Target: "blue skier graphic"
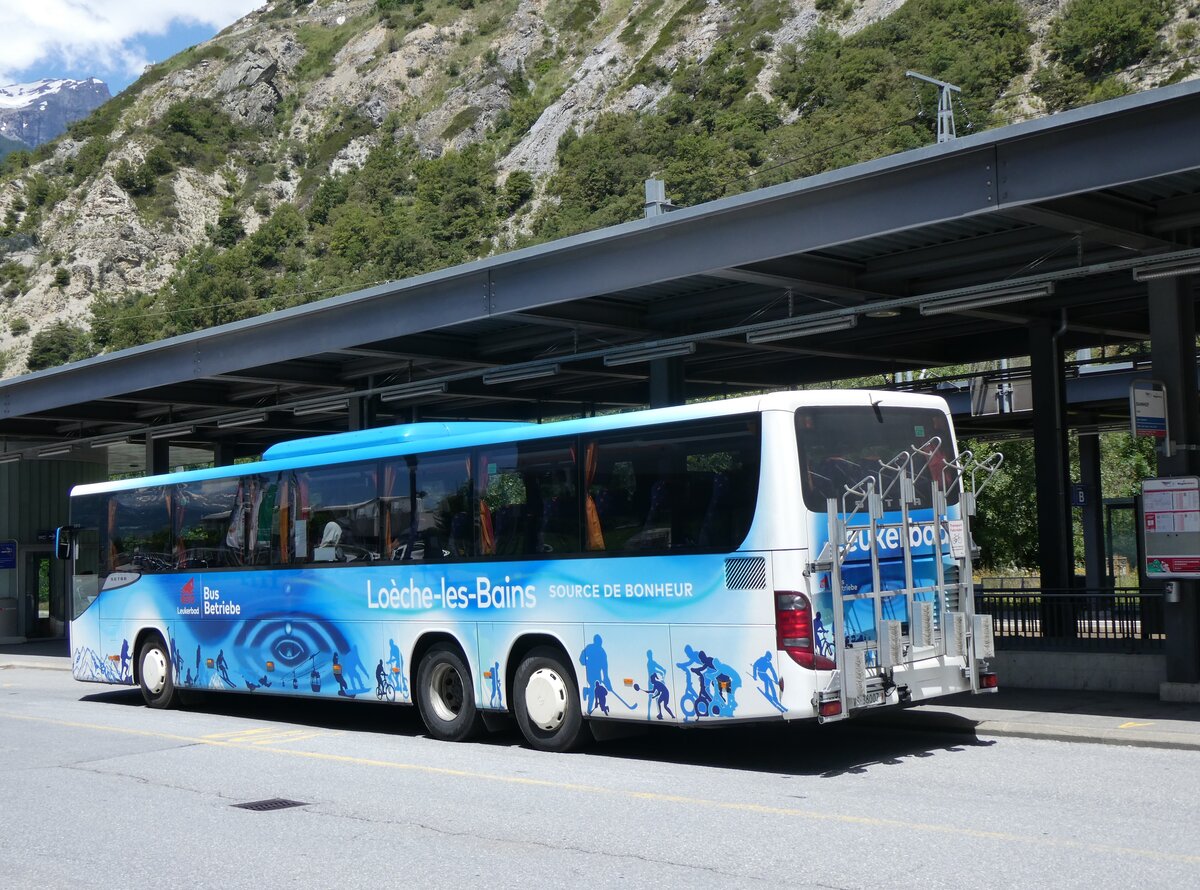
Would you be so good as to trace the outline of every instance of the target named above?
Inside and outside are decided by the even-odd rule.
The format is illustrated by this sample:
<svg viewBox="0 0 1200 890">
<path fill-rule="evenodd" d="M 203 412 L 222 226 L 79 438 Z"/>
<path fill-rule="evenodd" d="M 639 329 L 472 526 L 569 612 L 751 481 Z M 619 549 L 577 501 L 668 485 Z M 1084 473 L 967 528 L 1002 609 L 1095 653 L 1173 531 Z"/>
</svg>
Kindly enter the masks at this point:
<svg viewBox="0 0 1200 890">
<path fill-rule="evenodd" d="M 788 710 L 779 700 L 776 687 L 779 681 L 778 675 L 772 661 L 771 651 L 766 651 L 763 656 L 756 660 L 752 666 L 752 679 L 761 681 L 763 685 L 759 691 L 769 703 L 784 714 Z"/>
</svg>

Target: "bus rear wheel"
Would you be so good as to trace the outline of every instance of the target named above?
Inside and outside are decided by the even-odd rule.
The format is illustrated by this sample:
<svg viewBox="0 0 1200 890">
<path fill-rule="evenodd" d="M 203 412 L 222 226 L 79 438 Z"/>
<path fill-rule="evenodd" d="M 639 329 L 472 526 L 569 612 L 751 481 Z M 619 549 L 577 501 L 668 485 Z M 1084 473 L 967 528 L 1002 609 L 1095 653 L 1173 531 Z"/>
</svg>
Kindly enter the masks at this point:
<svg viewBox="0 0 1200 890">
<path fill-rule="evenodd" d="M 517 722 L 528 743 L 535 749 L 552 752 L 564 752 L 576 749 L 583 740 L 583 725 L 580 701 L 573 675 L 559 652 L 549 647 L 540 647 L 531 651 L 517 668 L 514 684 L 513 703 Z"/>
<path fill-rule="evenodd" d="M 148 707 L 159 709 L 171 708 L 177 704 L 178 696 L 172 673 L 172 663 L 165 643 L 158 634 L 153 634 L 144 641 L 138 653 L 138 678 L 140 690 Z"/>
<path fill-rule="evenodd" d="M 482 728 L 482 718 L 477 708 L 469 669 L 460 654 L 448 644 L 438 644 L 431 648 L 422 660 L 418 670 L 416 696 L 422 719 L 431 735 L 444 741 L 465 741 L 479 734 Z"/>
</svg>

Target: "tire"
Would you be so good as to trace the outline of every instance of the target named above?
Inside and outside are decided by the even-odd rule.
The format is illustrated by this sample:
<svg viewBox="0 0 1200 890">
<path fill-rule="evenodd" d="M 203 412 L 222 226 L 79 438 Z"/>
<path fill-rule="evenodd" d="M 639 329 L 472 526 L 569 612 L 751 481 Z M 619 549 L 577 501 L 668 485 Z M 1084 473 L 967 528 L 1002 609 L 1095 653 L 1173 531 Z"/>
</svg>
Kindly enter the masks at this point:
<svg viewBox="0 0 1200 890">
<path fill-rule="evenodd" d="M 540 647 L 531 651 L 517 668 L 512 696 L 512 702 L 517 722 L 529 745 L 535 749 L 551 752 L 566 752 L 578 748 L 584 740 L 582 712 L 575 676 L 559 651 L 548 647 Z"/>
<path fill-rule="evenodd" d="M 139 650 L 137 658 L 139 688 L 148 707 L 158 709 L 173 708 L 178 702 L 178 693 L 175 687 L 170 656 L 166 646 L 161 637 L 155 633 L 146 638 Z"/>
<path fill-rule="evenodd" d="M 425 654 L 417 671 L 416 696 L 421 716 L 430 734 L 436 738 L 447 741 L 466 741 L 478 735 L 482 729 L 482 718 L 476 706 L 473 685 L 469 669 L 459 652 L 447 644 L 436 644 Z"/>
</svg>

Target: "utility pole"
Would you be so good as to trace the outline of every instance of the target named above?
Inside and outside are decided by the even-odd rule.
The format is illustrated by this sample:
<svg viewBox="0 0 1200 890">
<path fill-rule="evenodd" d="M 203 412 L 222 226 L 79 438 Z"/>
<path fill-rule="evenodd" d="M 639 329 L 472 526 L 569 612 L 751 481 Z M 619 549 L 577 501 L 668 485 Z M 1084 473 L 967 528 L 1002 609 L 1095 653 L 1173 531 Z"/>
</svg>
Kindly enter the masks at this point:
<svg viewBox="0 0 1200 890">
<path fill-rule="evenodd" d="M 956 132 L 951 97 L 951 92 L 961 93 L 961 88 L 957 86 L 919 73 L 908 69 L 905 75 L 937 86 L 939 95 L 938 108 L 938 123 L 937 142 L 940 144 L 956 138 Z"/>
</svg>

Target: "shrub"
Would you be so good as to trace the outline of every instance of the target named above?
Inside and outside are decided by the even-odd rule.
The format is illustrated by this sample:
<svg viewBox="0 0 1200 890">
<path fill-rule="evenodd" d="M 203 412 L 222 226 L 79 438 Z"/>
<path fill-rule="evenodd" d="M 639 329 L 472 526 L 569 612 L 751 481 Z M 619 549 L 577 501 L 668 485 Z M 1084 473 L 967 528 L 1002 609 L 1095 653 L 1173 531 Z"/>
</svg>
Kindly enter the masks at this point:
<svg viewBox="0 0 1200 890">
<path fill-rule="evenodd" d="M 79 327 L 60 320 L 34 335 L 27 362 L 30 372 L 58 366 L 90 356 L 91 352 L 90 339 L 86 331 Z"/>
<path fill-rule="evenodd" d="M 1159 46 L 1158 31 L 1170 17 L 1170 5 L 1164 0 L 1071 0 L 1063 8 L 1062 15 L 1051 25 L 1046 42 L 1050 57 L 1078 73 L 1088 76 L 1098 76 L 1111 73 L 1141 60 Z"/>
</svg>

